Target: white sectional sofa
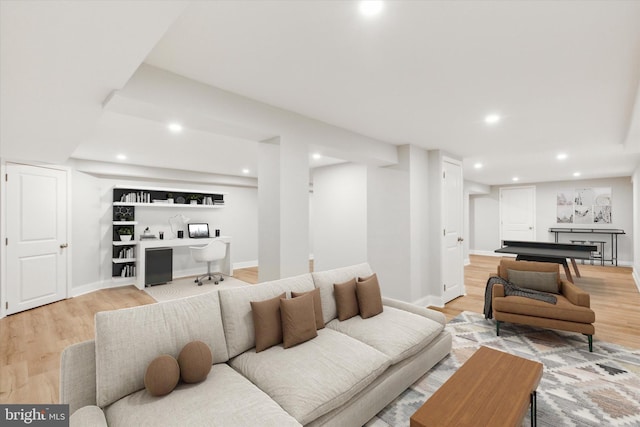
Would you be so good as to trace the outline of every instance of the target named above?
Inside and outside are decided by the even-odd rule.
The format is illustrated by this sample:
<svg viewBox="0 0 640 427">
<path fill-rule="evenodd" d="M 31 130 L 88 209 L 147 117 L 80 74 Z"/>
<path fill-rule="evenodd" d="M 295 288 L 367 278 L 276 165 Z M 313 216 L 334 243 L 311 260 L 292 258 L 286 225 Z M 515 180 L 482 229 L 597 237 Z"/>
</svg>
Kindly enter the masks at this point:
<svg viewBox="0 0 640 427">
<path fill-rule="evenodd" d="M 382 313 L 367 319 L 356 316 L 341 323 L 338 319 L 332 284 L 373 274 L 367 263 L 328 271 L 317 272 L 247 287 L 231 288 L 183 299 L 96 314 L 96 339 L 69 346 L 61 355 L 60 402 L 70 404 L 71 426 L 247 426 L 252 425 L 284 427 L 306 425 L 359 426 L 365 423 L 451 351 L 451 335 L 444 329 L 445 319 L 441 313 L 392 299 L 383 298 L 384 309 Z M 257 353 L 250 302 L 272 298 L 284 292 L 304 292 L 320 288 L 325 328 L 319 330 L 316 338 L 287 349 L 281 344 Z M 213 353 L 213 367 L 205 381 L 197 384 L 179 384 L 174 391 L 163 397 L 152 397 L 144 387 L 145 369 L 154 358 L 162 354 L 177 356 L 184 345 L 197 339 L 208 344 Z"/>
</svg>

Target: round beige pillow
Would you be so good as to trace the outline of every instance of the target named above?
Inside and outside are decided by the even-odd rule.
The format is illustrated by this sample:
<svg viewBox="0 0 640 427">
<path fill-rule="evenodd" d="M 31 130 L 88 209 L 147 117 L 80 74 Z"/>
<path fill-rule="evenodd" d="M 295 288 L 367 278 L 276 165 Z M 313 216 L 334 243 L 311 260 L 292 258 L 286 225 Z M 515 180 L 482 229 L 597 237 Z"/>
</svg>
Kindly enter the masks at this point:
<svg viewBox="0 0 640 427">
<path fill-rule="evenodd" d="M 213 361 L 212 353 L 208 345 L 201 341 L 193 341 L 185 345 L 178 357 L 178 362 L 180 369 L 180 376 L 185 383 L 195 383 L 203 381 L 211 370 Z"/>
<path fill-rule="evenodd" d="M 149 364 L 145 372 L 144 381 L 145 387 L 152 396 L 163 396 L 169 394 L 176 386 L 180 378 L 180 369 L 177 361 L 174 357 L 165 354 L 157 357 Z"/>
</svg>

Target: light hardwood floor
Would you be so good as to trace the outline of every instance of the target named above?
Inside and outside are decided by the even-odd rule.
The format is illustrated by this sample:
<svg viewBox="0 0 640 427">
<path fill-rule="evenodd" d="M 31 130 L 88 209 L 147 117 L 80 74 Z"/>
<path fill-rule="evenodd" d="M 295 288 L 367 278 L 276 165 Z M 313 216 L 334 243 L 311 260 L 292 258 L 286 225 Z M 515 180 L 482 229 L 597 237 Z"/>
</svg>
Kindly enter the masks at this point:
<svg viewBox="0 0 640 427">
<path fill-rule="evenodd" d="M 98 291 L 6 317 L 0 320 L 0 403 L 58 403 L 60 355 L 65 346 L 94 338 L 94 316 L 96 312 L 136 306 L 155 302 L 149 295 L 131 286 Z M 634 348 L 640 348 L 640 296 L 631 276 L 631 269 L 619 267 L 586 266 L 579 266 L 585 280 L 579 285 L 591 293 L 591 302 L 597 318 L 595 339 L 616 343 Z M 448 303 L 442 310 L 449 320 L 463 311 L 483 312 L 484 289 L 488 277 L 495 273 L 499 258 L 491 257 L 471 256 L 471 265 L 465 267 L 465 282 L 467 294 Z M 235 270 L 234 277 L 249 283 L 258 282 L 257 268 Z"/>
</svg>

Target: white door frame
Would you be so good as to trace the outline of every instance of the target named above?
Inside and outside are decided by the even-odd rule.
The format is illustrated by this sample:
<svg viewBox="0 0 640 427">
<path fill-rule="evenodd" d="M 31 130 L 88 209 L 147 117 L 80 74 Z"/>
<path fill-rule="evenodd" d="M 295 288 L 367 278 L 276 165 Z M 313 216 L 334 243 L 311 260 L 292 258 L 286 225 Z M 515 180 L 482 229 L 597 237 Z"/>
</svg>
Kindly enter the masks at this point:
<svg viewBox="0 0 640 427">
<path fill-rule="evenodd" d="M 502 222 L 503 224 L 502 211 L 502 194 L 503 190 L 527 189 L 531 189 L 534 193 L 533 202 L 533 209 L 532 216 L 534 239 L 532 240 L 536 240 L 535 236 L 537 235 L 536 207 L 536 185 L 529 185 L 527 186 L 508 186 L 499 188 L 499 245 L 502 245 L 503 237 Z"/>
<path fill-rule="evenodd" d="M 65 291 L 66 289 L 66 299 L 72 295 L 72 259 L 71 252 L 73 249 L 72 234 L 72 187 L 71 183 L 72 179 L 71 168 L 63 166 L 53 165 L 41 165 L 33 163 L 0 159 L 0 319 L 6 317 L 7 279 L 7 252 L 6 248 L 7 230 L 7 200 L 6 196 L 7 190 L 7 164 L 23 165 L 58 170 L 66 172 L 67 176 L 67 231 L 66 242 L 68 243 L 70 252 L 67 257 L 66 266 L 67 270 Z"/>
</svg>

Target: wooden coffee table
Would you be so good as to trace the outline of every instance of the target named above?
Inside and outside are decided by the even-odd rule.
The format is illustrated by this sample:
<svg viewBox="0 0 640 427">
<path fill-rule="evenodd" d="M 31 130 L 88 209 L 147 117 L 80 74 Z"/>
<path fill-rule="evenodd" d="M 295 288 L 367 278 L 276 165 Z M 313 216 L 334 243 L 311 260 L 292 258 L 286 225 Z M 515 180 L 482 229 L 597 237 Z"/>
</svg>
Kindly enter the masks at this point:
<svg viewBox="0 0 640 427">
<path fill-rule="evenodd" d="M 410 419 L 410 427 L 445 426 L 520 426 L 529 406 L 531 407 L 531 425 L 536 426 L 536 389 L 543 374 L 543 364 L 486 347 L 481 347 L 444 383 Z"/>
</svg>

